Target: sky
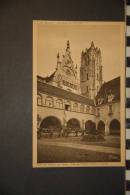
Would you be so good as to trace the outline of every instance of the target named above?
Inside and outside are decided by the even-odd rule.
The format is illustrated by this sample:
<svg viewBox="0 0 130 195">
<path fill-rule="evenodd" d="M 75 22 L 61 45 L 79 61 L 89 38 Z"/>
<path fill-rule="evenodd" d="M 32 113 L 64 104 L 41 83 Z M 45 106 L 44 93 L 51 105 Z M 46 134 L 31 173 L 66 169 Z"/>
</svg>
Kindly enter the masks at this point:
<svg viewBox="0 0 130 195">
<path fill-rule="evenodd" d="M 123 50 L 122 51 L 123 46 L 122 42 L 124 38 L 123 30 L 123 23 L 115 22 L 117 23 L 103 22 L 52 22 L 38 21 L 37 24 L 37 71 L 38 75 L 43 76 L 48 76 L 55 71 L 57 60 L 57 54 L 59 51 L 61 58 L 64 53 L 66 48 L 66 43 L 68 39 L 70 42 L 70 47 L 71 55 L 75 65 L 77 64 L 79 70 L 81 63 L 81 52 L 86 49 L 90 47 L 92 40 L 95 46 L 101 49 L 102 60 L 103 74 L 103 80 L 106 81 L 110 80 L 118 76 L 120 76 L 121 72 L 121 68 L 123 61 L 121 57 Z"/>
</svg>

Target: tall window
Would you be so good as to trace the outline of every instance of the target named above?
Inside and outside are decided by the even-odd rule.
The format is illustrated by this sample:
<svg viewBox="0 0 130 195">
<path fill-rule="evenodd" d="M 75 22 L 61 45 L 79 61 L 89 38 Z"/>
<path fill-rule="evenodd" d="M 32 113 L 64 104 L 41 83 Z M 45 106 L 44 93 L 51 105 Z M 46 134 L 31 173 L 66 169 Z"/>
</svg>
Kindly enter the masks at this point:
<svg viewBox="0 0 130 195">
<path fill-rule="evenodd" d="M 63 103 L 62 99 L 57 99 L 56 102 L 56 107 L 60 109 L 64 108 L 63 107 Z"/>
<path fill-rule="evenodd" d="M 84 112 L 84 105 L 82 103 L 80 106 L 80 112 Z"/>
<path fill-rule="evenodd" d="M 87 80 L 89 80 L 88 73 L 87 74 Z"/>
<path fill-rule="evenodd" d="M 37 97 L 37 105 L 42 105 L 42 95 L 38 94 Z"/>
<path fill-rule="evenodd" d="M 74 103 L 73 106 L 73 111 L 77 112 L 78 110 L 78 103 Z"/>
<path fill-rule="evenodd" d="M 54 102 L 52 97 L 48 96 L 47 96 L 45 100 L 45 102 L 46 106 L 51 107 L 55 106 L 54 105 Z"/>
</svg>

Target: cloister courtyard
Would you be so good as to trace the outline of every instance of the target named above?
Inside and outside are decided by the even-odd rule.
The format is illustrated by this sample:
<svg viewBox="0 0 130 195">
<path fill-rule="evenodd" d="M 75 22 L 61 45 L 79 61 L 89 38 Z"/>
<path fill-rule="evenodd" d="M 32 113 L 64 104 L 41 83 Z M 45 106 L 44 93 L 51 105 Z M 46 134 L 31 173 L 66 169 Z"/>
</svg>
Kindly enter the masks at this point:
<svg viewBox="0 0 130 195">
<path fill-rule="evenodd" d="M 59 163 L 70 162 L 68 163 L 75 162 L 116 162 L 120 161 L 120 136 L 116 135 L 109 135 L 104 137 L 106 138 L 102 141 L 87 141 L 83 139 L 83 136 L 75 136 L 71 135 L 67 137 L 60 137 L 54 136 L 51 138 L 47 136 L 41 136 L 39 140 L 38 138 L 37 145 L 37 151 L 38 163 Z"/>
</svg>

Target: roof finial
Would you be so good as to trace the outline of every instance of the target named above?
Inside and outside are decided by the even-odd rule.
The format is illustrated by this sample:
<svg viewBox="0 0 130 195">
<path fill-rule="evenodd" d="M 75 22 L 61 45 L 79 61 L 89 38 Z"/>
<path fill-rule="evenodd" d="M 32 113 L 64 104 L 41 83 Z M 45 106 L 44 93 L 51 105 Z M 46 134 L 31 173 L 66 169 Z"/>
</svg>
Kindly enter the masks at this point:
<svg viewBox="0 0 130 195">
<path fill-rule="evenodd" d="M 92 40 L 91 44 L 91 48 L 92 48 L 96 47 L 94 46 L 94 42 Z"/>
</svg>

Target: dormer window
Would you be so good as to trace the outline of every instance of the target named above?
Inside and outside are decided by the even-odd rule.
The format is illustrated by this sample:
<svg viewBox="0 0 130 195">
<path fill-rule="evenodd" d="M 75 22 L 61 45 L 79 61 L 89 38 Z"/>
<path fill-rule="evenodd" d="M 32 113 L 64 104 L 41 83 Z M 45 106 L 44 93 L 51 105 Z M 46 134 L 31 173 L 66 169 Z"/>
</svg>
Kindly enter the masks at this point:
<svg viewBox="0 0 130 195">
<path fill-rule="evenodd" d="M 103 102 L 103 98 L 99 98 L 98 101 L 98 105 L 102 104 Z"/>
<path fill-rule="evenodd" d="M 114 95 L 112 93 L 108 95 L 108 102 L 112 102 L 114 98 Z"/>
</svg>

